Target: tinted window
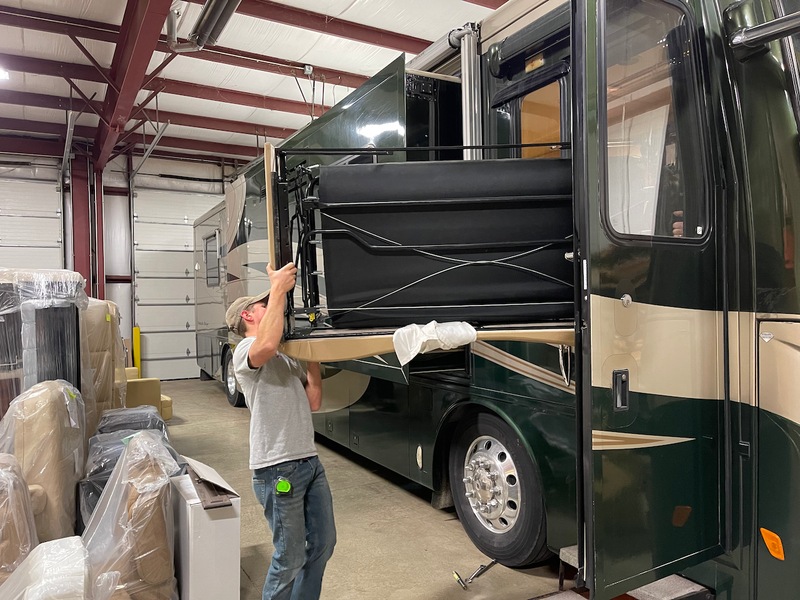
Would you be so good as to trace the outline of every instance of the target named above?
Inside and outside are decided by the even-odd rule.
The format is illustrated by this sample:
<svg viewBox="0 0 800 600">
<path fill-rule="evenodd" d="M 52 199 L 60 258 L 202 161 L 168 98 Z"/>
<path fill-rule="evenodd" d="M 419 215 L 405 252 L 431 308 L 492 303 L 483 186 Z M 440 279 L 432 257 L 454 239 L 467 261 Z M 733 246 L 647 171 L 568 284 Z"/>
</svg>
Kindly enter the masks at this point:
<svg viewBox="0 0 800 600">
<path fill-rule="evenodd" d="M 219 261 L 216 235 L 212 235 L 204 239 L 204 254 L 206 262 L 206 282 L 208 287 L 215 287 L 220 285 L 220 276 Z"/>
<path fill-rule="evenodd" d="M 546 143 L 556 143 L 561 141 L 561 117 L 560 82 L 556 81 L 530 93 L 523 98 L 520 111 L 521 139 L 521 144 Z M 561 156 L 561 150 L 547 147 L 528 147 L 522 149 L 522 158 L 557 158 Z"/>
<path fill-rule="evenodd" d="M 698 100 L 699 89 L 694 56 L 693 31 L 690 20 L 682 7 L 662 1 L 648 0 L 608 0 L 606 29 L 607 99 L 607 219 L 614 231 L 624 235 L 672 238 L 699 238 L 706 233 L 706 189 L 704 177 L 704 149 L 701 136 L 703 129 Z"/>
</svg>

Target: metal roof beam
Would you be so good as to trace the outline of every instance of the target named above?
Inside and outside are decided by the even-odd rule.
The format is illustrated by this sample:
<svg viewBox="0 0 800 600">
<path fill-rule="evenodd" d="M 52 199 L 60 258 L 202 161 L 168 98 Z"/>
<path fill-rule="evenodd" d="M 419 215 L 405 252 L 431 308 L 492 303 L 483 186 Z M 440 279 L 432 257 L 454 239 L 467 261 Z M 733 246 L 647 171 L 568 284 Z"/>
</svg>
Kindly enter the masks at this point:
<svg viewBox="0 0 800 600">
<path fill-rule="evenodd" d="M 164 93 L 191 97 L 297 114 L 308 115 L 310 110 L 304 102 L 209 86 L 159 78 L 155 78 L 148 83 L 145 89 L 154 91 L 163 87 Z M 6 70 L 90 81 L 104 84 L 105 80 L 92 66 L 5 54 L 0 53 L 0 62 Z M 109 122 L 113 126 L 114 122 Z"/>
<path fill-rule="evenodd" d="M 162 120 L 170 120 L 172 124 L 197 128 L 221 131 L 231 133 L 240 133 L 280 139 L 287 137 L 297 131 L 291 128 L 285 128 L 231 120 L 159 110 L 158 115 Z M 86 106 L 84 102 L 76 98 L 72 100 L 72 106 L 69 98 L 26 92 L 22 92 L 0 89 L 0 104 L 8 104 L 44 108 L 58 110 L 71 110 L 80 111 Z M 144 109 L 151 120 L 155 120 L 156 115 L 153 109 Z M 102 108 L 102 103 L 93 100 L 91 105 L 99 110 Z"/>
<path fill-rule="evenodd" d="M 433 42 L 426 40 L 345 20 L 267 0 L 242 0 L 236 12 L 238 14 L 279 23 L 308 30 L 413 54 L 418 54 Z M 205 4 L 205 0 L 186 0 L 195 4 Z"/>
<path fill-rule="evenodd" d="M 0 136 L 0 153 L 7 154 L 42 156 L 61 158 L 63 151 L 63 142 L 59 141 L 19 137 L 15 136 Z"/>
<path fill-rule="evenodd" d="M 171 0 L 128 0 L 110 71 L 110 76 L 119 91 L 108 88 L 104 103 L 104 112 L 108 127 L 98 126 L 98 132 L 95 140 L 94 153 L 97 169 L 102 170 L 113 151 L 117 140 L 124 129 L 135 106 L 135 101 L 145 77 L 147 68 L 154 52 L 171 5 Z"/>
<path fill-rule="evenodd" d="M 120 28 L 114 25 L 9 7 L 0 6 L 0 25 L 10 26 L 112 43 L 117 43 Z M 182 56 L 287 76 L 302 75 L 305 63 L 252 53 L 219 46 L 214 46 L 195 52 L 183 54 Z M 368 78 L 357 74 L 312 65 L 315 75 L 324 76 L 327 83 L 355 88 L 364 83 Z M 156 48 L 158 52 L 171 53 L 165 36 L 161 36 Z M 178 41 L 186 41 L 183 37 Z"/>
<path fill-rule="evenodd" d="M 173 137 L 163 136 L 159 141 L 158 148 L 170 148 L 183 149 L 220 155 L 229 155 L 252 158 L 259 155 L 260 149 L 255 146 L 247 146 Z M 51 135 L 65 138 L 67 134 L 67 128 L 64 124 L 8 118 L 0 118 L 0 130 Z M 26 147 L 30 146 L 29 141 L 40 141 L 58 145 L 59 149 L 53 156 L 61 157 L 63 153 L 63 142 L 46 139 L 38 140 L 31 138 L 4 136 L 8 139 L 22 140 L 21 145 Z M 74 135 L 85 138 L 92 138 L 95 133 L 95 128 L 83 126 L 75 126 Z M 145 145 L 147 138 L 134 142 L 138 145 Z M 46 146 L 47 152 L 52 152 L 52 147 Z M 21 154 L 29 153 L 19 150 Z M 0 150 L 1 153 L 9 150 Z M 155 136 L 149 136 L 151 140 Z"/>
</svg>

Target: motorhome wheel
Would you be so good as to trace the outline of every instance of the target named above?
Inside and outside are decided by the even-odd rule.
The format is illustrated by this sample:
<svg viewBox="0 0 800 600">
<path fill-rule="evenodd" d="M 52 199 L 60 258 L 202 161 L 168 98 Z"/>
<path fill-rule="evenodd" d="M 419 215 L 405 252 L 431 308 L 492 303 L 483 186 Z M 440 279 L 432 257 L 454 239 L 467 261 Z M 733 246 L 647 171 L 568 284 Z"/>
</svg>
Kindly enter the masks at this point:
<svg viewBox="0 0 800 600">
<path fill-rule="evenodd" d="M 502 419 L 487 413 L 479 413 L 465 420 L 454 435 L 449 460 L 450 482 L 458 515 L 467 533 L 477 547 L 488 556 L 509 567 L 524 567 L 543 560 L 549 553 L 545 543 L 546 534 L 544 509 L 540 483 L 533 462 L 520 439 Z"/>
<path fill-rule="evenodd" d="M 224 363 L 223 382 L 225 386 L 226 396 L 229 403 L 235 407 L 245 407 L 245 402 L 244 395 L 237 389 L 237 385 L 233 363 L 233 352 L 227 351 L 225 354 Z"/>
</svg>

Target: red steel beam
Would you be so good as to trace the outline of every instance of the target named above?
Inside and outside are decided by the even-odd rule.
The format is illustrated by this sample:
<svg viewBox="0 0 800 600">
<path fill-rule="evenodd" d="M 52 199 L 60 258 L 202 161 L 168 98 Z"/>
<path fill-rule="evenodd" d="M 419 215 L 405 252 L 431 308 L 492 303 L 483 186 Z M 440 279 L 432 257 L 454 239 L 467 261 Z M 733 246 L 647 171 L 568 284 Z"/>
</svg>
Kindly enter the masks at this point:
<svg viewBox="0 0 800 600">
<path fill-rule="evenodd" d="M 176 125 L 222 131 L 232 133 L 240 133 L 282 139 L 294 133 L 295 129 L 277 127 L 210 117 L 163 111 L 158 111 L 158 117 L 164 121 L 168 120 Z M 70 110 L 70 99 L 56 96 L 0 89 L 0 104 L 7 104 L 29 106 L 59 110 Z M 95 131 L 91 128 L 76 127 L 76 136 L 93 138 Z M 84 106 L 84 101 L 77 99 L 73 99 L 72 110 L 81 111 Z M 156 121 L 156 112 L 151 109 L 144 110 L 150 119 Z M 99 110 L 101 106 L 101 102 L 93 101 L 93 106 Z M 86 136 L 81 134 L 90 129 L 93 134 Z"/>
<path fill-rule="evenodd" d="M 164 147 L 193 150 L 200 152 L 247 157 L 254 157 L 258 155 L 259 148 L 246 146 L 165 136 L 161 138 L 158 147 Z M 6 118 L 0 118 L 0 130 L 55 135 L 64 138 L 66 134 L 66 126 L 62 124 Z M 47 142 L 37 151 L 32 154 L 61 157 L 63 154 L 63 142 L 55 142 L 51 140 L 34 140 L 30 138 L 12 138 L 5 136 L 0 137 L 8 140 L 3 148 L 12 148 L 12 139 L 27 147 L 37 147 L 30 142 Z M 94 128 L 82 126 L 75 126 L 75 136 L 91 138 L 95 132 Z M 135 143 L 141 145 L 145 143 L 139 138 Z M 0 150 L 0 152 L 8 152 L 12 150 Z M 19 151 L 22 155 L 27 152 Z M 59 148 L 54 150 L 59 144 Z"/>
<path fill-rule="evenodd" d="M 77 157 L 71 161 L 71 178 L 70 199 L 72 206 L 74 269 L 86 279 L 88 290 L 91 294 L 91 250 L 90 245 L 91 237 L 90 214 L 89 175 L 87 158 Z"/>
<path fill-rule="evenodd" d="M 193 153 L 194 154 L 173 151 L 161 150 L 157 148 L 150 156 L 150 158 L 174 159 L 191 161 L 208 163 L 212 163 L 219 165 L 222 160 L 228 164 L 232 164 L 234 159 L 227 157 L 216 157 L 210 154 L 209 155 Z M 134 149 L 130 152 L 135 156 L 142 156 L 145 150 L 143 149 Z"/>
<path fill-rule="evenodd" d="M 204 99 L 297 114 L 307 115 L 311 112 L 304 102 L 209 86 L 159 78 L 155 78 L 148 83 L 145 90 L 157 90 L 163 88 L 164 93 Z M 43 75 L 78 79 L 105 84 L 104 78 L 91 66 L 0 53 L 0 64 L 7 70 Z M 109 90 L 106 96 L 117 96 L 113 90 Z M 114 127 L 115 122 L 108 121 Z"/>
<path fill-rule="evenodd" d="M 72 99 L 68 98 L 41 94 L 0 89 L 0 103 L 25 106 L 29 106 L 59 110 L 73 110 L 80 111 L 86 109 L 84 101 L 77 98 Z M 102 103 L 98 101 L 92 101 L 92 105 L 99 111 L 102 107 Z"/>
<path fill-rule="evenodd" d="M 235 12 L 239 14 L 280 23 L 312 31 L 414 54 L 418 54 L 432 43 L 430 41 L 349 21 L 267 0 L 243 0 Z M 205 0 L 187 0 L 195 4 L 205 4 Z"/>
<path fill-rule="evenodd" d="M 107 91 L 104 103 L 105 120 L 109 123 L 108 127 L 99 126 L 94 148 L 96 168 L 102 170 L 111 154 L 119 136 L 124 130 L 135 104 L 136 97 L 139 92 L 162 29 L 170 9 L 171 0 L 128 0 L 127 6 L 109 75 L 116 85 L 119 92 L 110 87 Z"/>
<path fill-rule="evenodd" d="M 4 25 L 33 30 L 73 36 L 86 39 L 116 43 L 119 33 L 119 27 L 109 24 L 8 7 L 0 7 L 0 25 Z M 214 46 L 201 51 L 182 54 L 181 56 L 278 74 L 286 76 L 302 75 L 305 63 L 252 53 L 219 46 Z M 364 76 L 337 70 L 312 65 L 316 75 L 325 77 L 326 82 L 354 88 L 360 86 L 368 79 Z M 156 49 L 165 53 L 170 52 L 166 36 L 161 36 Z M 180 37 L 178 41 L 186 41 Z"/>
<path fill-rule="evenodd" d="M 8 118 L 0 118 L 0 130 L 25 132 L 56 135 L 64 138 L 66 135 L 66 125 L 57 123 Z M 79 126 L 75 125 L 74 134 L 79 137 L 92 139 L 95 134 L 96 130 L 94 127 Z"/>
<path fill-rule="evenodd" d="M 223 64 L 251 69 L 285 76 L 305 78 L 304 73 L 304 68 L 307 63 L 299 62 L 217 46 L 213 46 L 200 51 L 182 54 L 182 56 Z M 364 76 L 328 68 L 311 65 L 314 73 L 317 77 L 323 77 L 326 83 L 356 88 L 366 82 L 368 78 Z M 162 40 L 156 48 L 162 52 L 168 52 L 169 48 L 166 42 Z"/>
<path fill-rule="evenodd" d="M 42 139 L 27 138 L 8 136 L 0 136 L 0 153 L 7 154 L 14 154 L 56 157 L 61 158 L 63 155 L 64 142 Z"/>
<path fill-rule="evenodd" d="M 254 158 L 260 154 L 260 149 L 255 146 L 245 146 L 228 144 L 205 141 L 164 136 L 159 143 L 159 147 L 172 148 L 190 150 L 221 155 L 231 155 L 249 157 Z"/>
<path fill-rule="evenodd" d="M 215 101 L 297 114 L 310 115 L 310 108 L 304 102 L 267 96 L 235 90 L 218 88 L 199 84 L 156 78 L 145 88 L 151 90 L 163 86 L 164 93 Z M 326 106 L 325 110 L 331 107 Z"/>
</svg>

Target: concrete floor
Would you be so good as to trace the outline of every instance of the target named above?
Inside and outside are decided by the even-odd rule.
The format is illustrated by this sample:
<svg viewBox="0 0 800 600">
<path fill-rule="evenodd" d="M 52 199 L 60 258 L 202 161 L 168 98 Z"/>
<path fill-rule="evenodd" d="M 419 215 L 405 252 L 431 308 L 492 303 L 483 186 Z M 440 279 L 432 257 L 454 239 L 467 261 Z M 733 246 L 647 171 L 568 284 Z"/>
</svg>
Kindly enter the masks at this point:
<svg viewBox="0 0 800 600">
<path fill-rule="evenodd" d="M 465 593 L 454 580 L 451 572 L 456 569 L 465 580 L 480 564 L 488 563 L 488 559 L 474 547 L 465 533 L 454 511 L 438 511 L 430 506 L 430 491 L 354 454 L 341 446 L 317 439 L 317 447 L 332 490 L 338 537 L 337 547 L 326 571 L 322 594 L 323 600 L 417 600 L 484 599 L 525 600 L 554 592 L 557 588 L 557 570 L 554 564 L 527 570 L 513 570 L 498 565 L 476 580 Z M 241 600 L 259 600 L 273 548 L 269 529 L 251 487 L 252 472 L 248 469 L 249 410 L 232 408 L 227 402 L 221 384 L 215 381 L 184 380 L 163 382 L 161 392 L 172 397 L 174 415 L 168 426 L 176 451 L 213 466 L 241 494 Z"/>
</svg>

